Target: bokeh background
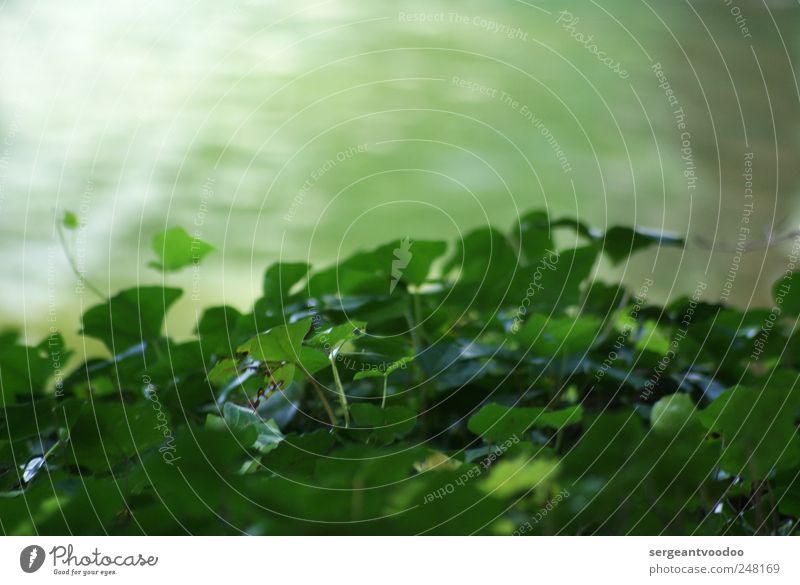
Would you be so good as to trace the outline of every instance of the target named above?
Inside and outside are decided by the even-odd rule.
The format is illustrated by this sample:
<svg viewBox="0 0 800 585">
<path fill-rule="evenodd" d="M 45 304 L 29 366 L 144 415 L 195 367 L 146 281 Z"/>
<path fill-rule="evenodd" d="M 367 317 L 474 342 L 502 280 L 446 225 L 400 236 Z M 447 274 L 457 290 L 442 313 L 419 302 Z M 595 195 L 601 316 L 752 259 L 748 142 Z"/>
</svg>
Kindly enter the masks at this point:
<svg viewBox="0 0 800 585">
<path fill-rule="evenodd" d="M 797 227 L 799 100 L 796 66 L 800 7 L 796 1 L 717 0 L 445 1 L 192 1 L 4 0 L 0 10 L 0 329 L 17 327 L 30 342 L 39 340 L 53 324 L 74 338 L 81 312 L 96 301 L 86 292 L 79 294 L 56 230 L 65 209 L 76 213 L 81 226 L 66 239 L 79 269 L 102 291 L 161 280 L 198 291 L 195 299 L 187 295 L 169 318 L 170 333 L 188 335 L 195 313 L 212 302 L 244 307 L 257 296 L 264 267 L 275 260 L 307 260 L 320 267 L 347 253 L 398 238 L 454 238 L 486 223 L 509 230 L 520 211 L 547 209 L 554 217 L 573 216 L 594 226 L 631 225 L 688 236 L 688 249 L 643 252 L 623 267 L 600 266 L 599 277 L 634 279 L 657 266 L 661 300 L 685 293 L 701 278 L 710 282 L 706 295 L 718 298 L 735 262 L 738 269 L 730 301 L 743 306 L 770 304 L 770 285 L 784 269 L 790 242 L 779 241 Z M 152 235 L 172 225 L 183 225 L 218 248 L 201 269 L 167 277 L 147 267 Z M 685 114 L 683 131 L 662 85 L 665 78 Z M 746 214 L 750 231 L 746 255 L 734 252 Z M 752 172 L 753 200 L 745 198 L 746 172 Z M 682 132 L 690 133 L 691 157 L 682 152 Z M 591 45 L 620 67 L 602 64 Z"/>
</svg>

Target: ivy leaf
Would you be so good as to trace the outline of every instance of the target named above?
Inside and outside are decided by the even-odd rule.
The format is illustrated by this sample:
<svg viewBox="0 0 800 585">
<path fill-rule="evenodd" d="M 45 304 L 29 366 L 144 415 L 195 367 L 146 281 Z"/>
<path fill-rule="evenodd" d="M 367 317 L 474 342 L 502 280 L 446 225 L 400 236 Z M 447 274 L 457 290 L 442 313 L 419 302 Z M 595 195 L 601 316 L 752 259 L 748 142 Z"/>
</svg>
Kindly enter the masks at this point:
<svg viewBox="0 0 800 585">
<path fill-rule="evenodd" d="M 263 296 L 254 304 L 254 311 L 256 315 L 271 314 L 283 315 L 290 301 L 290 289 L 307 276 L 311 266 L 304 263 L 277 263 L 270 266 L 265 273 L 263 283 Z"/>
<path fill-rule="evenodd" d="M 102 341 L 112 353 L 117 353 L 134 346 L 159 338 L 166 313 L 171 306 L 182 294 L 181 289 L 150 286 L 123 290 L 103 304 L 90 308 L 83 316 L 82 321 L 83 325 L 82 334 Z"/>
<path fill-rule="evenodd" d="M 590 316 L 584 316 L 576 319 L 568 318 L 549 318 L 545 315 L 536 314 L 519 329 L 518 338 L 525 349 L 530 348 L 534 355 L 551 356 L 574 355 L 588 352 L 597 338 L 603 326 L 602 319 Z"/>
<path fill-rule="evenodd" d="M 558 461 L 551 459 L 538 459 L 532 460 L 528 457 L 515 457 L 507 460 L 501 460 L 493 466 L 489 475 L 481 484 L 482 490 L 493 497 L 506 498 L 522 492 L 534 491 L 538 494 L 546 493 L 557 478 L 559 466 Z"/>
<path fill-rule="evenodd" d="M 142 457 L 147 451 L 173 439 L 173 426 L 165 412 L 155 410 L 150 404 L 144 403 L 128 405 L 119 403 L 97 403 L 91 408 L 83 409 L 81 416 L 74 426 L 70 435 L 71 449 L 66 450 L 74 456 L 74 464 L 98 472 L 106 472 L 127 460 Z"/>
<path fill-rule="evenodd" d="M 417 417 L 413 411 L 405 407 L 392 407 L 380 408 L 374 405 L 366 403 L 356 403 L 351 406 L 350 410 L 356 425 L 349 429 L 352 434 L 362 436 L 364 440 L 378 445 L 389 444 L 397 437 L 402 437 L 413 429 L 417 421 Z"/>
<path fill-rule="evenodd" d="M 544 408 L 536 408 L 508 407 L 496 404 L 490 404 L 483 407 L 469 419 L 468 426 L 469 430 L 480 436 L 485 440 L 493 442 L 501 442 L 516 436 L 521 439 L 530 428 L 549 428 L 560 429 L 572 424 L 580 422 L 582 415 L 582 407 L 578 405 L 555 411 L 549 411 Z"/>
<path fill-rule="evenodd" d="M 760 389 L 736 386 L 727 390 L 705 409 L 699 413 L 700 420 L 705 427 L 722 435 L 725 446 L 722 456 L 722 468 L 732 475 L 741 475 L 756 480 L 766 478 L 774 469 L 786 469 L 800 464 L 800 444 L 794 422 L 796 410 L 800 407 L 800 393 L 793 373 L 779 373 L 774 376 L 772 382 Z"/>
<path fill-rule="evenodd" d="M 634 228 L 618 226 L 608 229 L 603 237 L 602 247 L 604 254 L 611 260 L 612 264 L 619 264 L 636 252 L 654 246 L 685 247 L 685 240 L 677 235 L 640 228 Z"/>
<path fill-rule="evenodd" d="M 788 274 L 776 281 L 773 287 L 773 299 L 782 312 L 795 317 L 800 315 L 800 279 L 797 278 L 797 272 L 793 272 Z"/>
<path fill-rule="evenodd" d="M 148 265 L 163 272 L 173 272 L 178 271 L 187 266 L 199 264 L 208 254 L 215 250 L 214 246 L 202 240 L 198 237 L 192 237 L 183 227 L 174 227 L 155 235 L 152 241 L 152 248 L 159 259 Z"/>
<path fill-rule="evenodd" d="M 79 221 L 77 216 L 73 211 L 66 210 L 63 215 L 62 221 L 62 225 L 66 228 L 72 230 L 76 230 L 79 226 Z"/>
<path fill-rule="evenodd" d="M 549 250 L 555 249 L 552 237 L 551 228 L 548 215 L 545 211 L 536 211 L 521 217 L 519 225 L 520 247 L 529 265 L 533 265 L 538 262 L 547 255 Z M 512 232 L 512 236 L 517 235 Z"/>
<path fill-rule="evenodd" d="M 299 359 L 302 348 L 302 341 L 311 328 L 312 318 L 307 318 L 296 322 L 278 326 L 254 337 L 237 348 L 237 352 L 250 354 L 256 360 L 269 362 L 284 361 L 290 361 L 295 362 Z"/>
<path fill-rule="evenodd" d="M 224 404 L 223 411 L 224 420 L 233 431 L 254 431 L 255 438 L 251 446 L 263 453 L 268 452 L 277 447 L 284 437 L 274 420 L 264 420 L 255 412 L 251 409 L 236 405 L 228 402 Z"/>
</svg>

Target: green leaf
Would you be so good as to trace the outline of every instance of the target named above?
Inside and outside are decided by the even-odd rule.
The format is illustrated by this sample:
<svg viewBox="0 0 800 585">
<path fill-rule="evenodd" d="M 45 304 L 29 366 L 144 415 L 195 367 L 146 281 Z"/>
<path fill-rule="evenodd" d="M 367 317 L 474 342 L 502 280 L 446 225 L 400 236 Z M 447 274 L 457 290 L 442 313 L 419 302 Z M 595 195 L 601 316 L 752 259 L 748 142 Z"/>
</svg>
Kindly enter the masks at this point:
<svg viewBox="0 0 800 585">
<path fill-rule="evenodd" d="M 151 286 L 123 290 L 103 304 L 90 308 L 83 316 L 83 335 L 99 339 L 115 354 L 133 346 L 160 338 L 164 316 L 171 305 L 183 294 L 180 289 Z"/>
<path fill-rule="evenodd" d="M 581 354 L 587 353 L 597 339 L 602 329 L 603 321 L 597 317 L 585 316 L 577 318 L 550 318 L 545 315 L 535 314 L 519 329 L 517 336 L 524 349 L 530 349 L 534 355 L 547 356 L 557 356 Z"/>
<path fill-rule="evenodd" d="M 173 227 L 154 236 L 152 242 L 152 248 L 156 254 L 158 260 L 150 263 L 150 266 L 164 272 L 171 272 L 178 271 L 187 266 L 197 265 L 210 253 L 215 250 L 214 246 L 202 240 L 198 237 L 192 237 L 183 227 Z"/>
<path fill-rule="evenodd" d="M 515 274 L 521 275 L 520 259 L 508 240 L 502 233 L 490 228 L 482 228 L 469 233 L 459 242 L 454 255 L 444 267 L 446 272 L 456 271 L 459 275 L 459 279 L 450 296 L 452 301 L 463 307 L 476 307 L 482 309 L 496 309 L 501 302 L 508 297 L 510 284 Z M 519 302 L 515 297 L 511 302 Z"/>
<path fill-rule="evenodd" d="M 513 305 L 516 310 L 521 306 L 526 307 L 527 314 L 539 312 L 549 315 L 556 315 L 571 307 L 578 307 L 582 300 L 581 286 L 590 276 L 597 258 L 598 249 L 593 245 L 565 250 L 541 258 L 537 263 L 518 272 L 515 279 Z"/>
<path fill-rule="evenodd" d="M 356 294 L 391 295 L 399 282 L 417 285 L 424 283 L 428 278 L 433 264 L 446 250 L 447 246 L 442 242 L 405 239 L 392 242 L 370 251 L 359 252 L 335 266 L 312 276 L 309 281 L 310 295 L 318 297 L 329 295 L 343 296 Z"/>
<path fill-rule="evenodd" d="M 654 246 L 685 247 L 685 240 L 677 235 L 638 228 L 623 227 L 617 226 L 607 230 L 603 239 L 602 248 L 605 255 L 611 260 L 612 264 L 618 264 L 636 252 Z"/>
<path fill-rule="evenodd" d="M 236 352 L 249 354 L 256 360 L 272 362 L 279 361 L 291 361 L 295 362 L 299 360 L 303 339 L 311 328 L 312 318 L 307 318 L 296 322 L 278 326 L 256 336 L 238 348 Z"/>
<path fill-rule="evenodd" d="M 254 308 L 256 315 L 272 314 L 283 315 L 290 303 L 290 290 L 298 283 L 307 276 L 311 266 L 304 263 L 277 263 L 272 265 L 266 270 L 263 282 L 263 297 L 256 302 Z"/>
<path fill-rule="evenodd" d="M 30 398 L 42 395 L 47 388 L 48 381 L 59 371 L 65 369 L 72 353 L 64 348 L 63 338 L 59 333 L 53 333 L 42 341 L 37 347 L 22 346 L 12 342 L 7 344 L 0 343 L 0 393 L 6 405 L 16 402 L 16 397 L 26 397 Z M 57 384 L 63 383 L 58 379 Z"/>
<path fill-rule="evenodd" d="M 238 368 L 238 363 L 234 360 L 230 358 L 226 358 L 216 363 L 212 369 L 208 372 L 207 377 L 208 381 L 215 385 L 220 386 L 228 383 L 232 380 L 240 375 Z"/>
<path fill-rule="evenodd" d="M 71 448 L 66 451 L 75 459 L 73 464 L 99 472 L 106 472 L 127 460 L 138 459 L 160 445 L 168 445 L 174 441 L 174 428 L 169 416 L 165 410 L 159 410 L 156 402 L 148 404 L 97 403 L 88 408 L 84 408 L 80 417 L 75 424 L 70 436 Z"/>
<path fill-rule="evenodd" d="M 800 282 L 795 282 L 798 272 L 793 272 L 785 275 L 774 283 L 773 290 L 773 299 L 776 305 L 783 312 L 794 317 L 800 316 Z"/>
<path fill-rule="evenodd" d="M 652 408 L 650 418 L 653 430 L 658 433 L 668 435 L 674 435 L 678 433 L 690 423 L 696 413 L 695 406 L 689 395 L 678 393 L 665 396 L 658 401 Z"/>
<path fill-rule="evenodd" d="M 517 229 L 520 240 L 520 247 L 529 265 L 534 265 L 547 255 L 549 250 L 554 250 L 555 246 L 553 242 L 550 224 L 548 214 L 543 211 L 535 211 L 522 217 L 516 230 L 511 234 L 512 238 L 517 236 Z"/>
<path fill-rule="evenodd" d="M 330 367 L 331 363 L 328 357 L 323 351 L 312 347 L 302 346 L 296 363 L 301 367 L 296 374 L 296 380 L 304 378 L 304 372 L 312 375 L 328 367 Z"/>
<path fill-rule="evenodd" d="M 224 420 L 233 431 L 254 431 L 255 438 L 251 446 L 264 453 L 268 452 L 277 447 L 284 437 L 274 420 L 264 420 L 252 409 L 225 402 L 223 409 Z"/>
<path fill-rule="evenodd" d="M 555 411 L 549 411 L 544 408 L 534 408 L 508 407 L 496 404 L 490 404 L 483 407 L 469 419 L 468 426 L 469 430 L 490 442 L 501 442 L 514 437 L 522 439 L 526 432 L 533 427 L 560 429 L 572 424 L 580 422 L 583 413 L 582 407 L 578 405 Z"/>
<path fill-rule="evenodd" d="M 63 215 L 62 224 L 65 228 L 72 230 L 79 228 L 79 221 L 77 215 L 73 212 L 66 210 Z"/>
<path fill-rule="evenodd" d="M 527 457 L 515 457 L 508 459 L 502 459 L 491 468 L 491 473 L 481 484 L 482 490 L 493 497 L 507 498 L 523 492 L 533 491 L 539 494 L 546 494 L 558 476 L 559 463 L 551 459 L 531 459 Z"/>
<path fill-rule="evenodd" d="M 380 408 L 374 405 L 366 403 L 356 403 L 350 407 L 351 413 L 356 424 L 350 428 L 351 434 L 362 436 L 365 441 L 377 444 L 390 444 L 395 438 L 403 436 L 412 430 L 416 424 L 417 418 L 413 411 L 405 407 L 394 407 Z"/>
<path fill-rule="evenodd" d="M 760 389 L 738 386 L 728 389 L 704 410 L 699 413 L 700 420 L 707 429 L 721 433 L 725 446 L 722 456 L 722 468 L 732 475 L 742 475 L 755 481 L 767 477 L 774 469 L 785 469 L 797 466 L 800 461 L 800 443 L 795 426 L 795 415 L 800 403 L 800 391 L 797 386 L 795 373 L 788 372 L 775 375 L 769 384 Z"/>
<path fill-rule="evenodd" d="M 335 354 L 342 345 L 346 342 L 355 340 L 365 335 L 366 331 L 366 323 L 362 321 L 355 321 L 331 327 L 319 332 L 309 340 L 309 345 L 319 348 L 328 355 Z"/>
</svg>

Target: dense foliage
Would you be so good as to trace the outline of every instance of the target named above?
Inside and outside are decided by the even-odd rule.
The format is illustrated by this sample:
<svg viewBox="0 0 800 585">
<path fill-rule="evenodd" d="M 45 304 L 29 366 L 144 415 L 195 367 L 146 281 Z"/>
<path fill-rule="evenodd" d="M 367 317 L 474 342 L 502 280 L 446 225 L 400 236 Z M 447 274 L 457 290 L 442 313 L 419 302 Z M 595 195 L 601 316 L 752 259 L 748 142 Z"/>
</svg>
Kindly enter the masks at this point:
<svg viewBox="0 0 800 585">
<path fill-rule="evenodd" d="M 599 281 L 593 272 L 601 259 L 615 265 L 647 246 L 683 246 L 681 240 L 618 227 L 602 233 L 572 220 L 551 221 L 538 211 L 522 218 L 508 236 L 494 229 L 478 229 L 450 246 L 438 241 L 396 241 L 315 272 L 306 264 L 280 263 L 266 269 L 262 297 L 244 314 L 229 306 L 210 307 L 197 322 L 195 339 L 179 343 L 162 336 L 164 316 L 183 291 L 165 286 L 142 286 L 121 292 L 84 313 L 82 335 L 103 341 L 113 358 L 89 360 L 62 378 L 57 375 L 70 356 L 57 332 L 35 347 L 24 347 L 11 332 L 0 339 L 0 529 L 7 534 L 713 534 L 796 533 L 800 511 L 796 318 L 800 309 L 800 290 L 792 289 L 791 272 L 776 285 L 776 308 L 744 311 L 702 301 L 715 295 L 701 282 L 693 294 L 662 307 L 649 301 L 657 274 L 630 288 Z M 177 228 L 155 237 L 156 268 L 167 273 L 191 265 L 214 249 Z"/>
</svg>

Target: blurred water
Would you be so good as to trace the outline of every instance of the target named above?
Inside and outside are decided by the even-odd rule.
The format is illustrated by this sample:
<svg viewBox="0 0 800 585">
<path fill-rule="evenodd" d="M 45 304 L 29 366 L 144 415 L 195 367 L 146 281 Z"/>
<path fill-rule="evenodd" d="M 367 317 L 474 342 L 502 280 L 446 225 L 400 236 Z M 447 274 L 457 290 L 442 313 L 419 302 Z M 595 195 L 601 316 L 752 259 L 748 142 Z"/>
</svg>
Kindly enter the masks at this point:
<svg viewBox="0 0 800 585">
<path fill-rule="evenodd" d="M 751 235 L 791 230 L 796 196 L 797 86 L 791 61 L 796 55 L 798 8 L 791 3 L 738 0 L 730 7 L 718 2 L 658 3 L 628 0 L 578 1 L 291 2 L 132 1 L 18 1 L 0 2 L 0 186 L 1 324 L 21 326 L 32 339 L 49 327 L 48 316 L 62 329 L 74 331 L 81 308 L 93 299 L 79 295 L 56 241 L 53 217 L 64 208 L 78 213 L 82 226 L 71 242 L 81 268 L 104 291 L 163 278 L 147 266 L 151 235 L 167 226 L 185 225 L 219 248 L 200 273 L 169 276 L 167 282 L 196 288 L 198 300 L 186 299 L 175 317 L 173 328 L 209 301 L 245 306 L 257 293 L 265 265 L 279 258 L 324 264 L 343 254 L 397 237 L 450 239 L 485 223 L 509 227 L 518 211 L 544 207 L 556 215 L 574 215 L 598 227 L 613 223 L 636 225 L 735 243 L 742 223 L 745 155 L 753 151 L 755 203 Z M 693 289 L 697 279 L 708 279 L 713 297 L 724 283 L 734 255 L 694 242 L 687 252 L 660 252 L 656 268 L 662 297 Z M 769 285 L 785 264 L 786 247 L 752 252 L 743 259 L 731 299 L 738 303 L 767 302 Z M 695 183 L 687 179 L 676 116 L 652 64 L 659 63 L 685 114 Z M 629 282 L 652 269 L 656 254 L 639 255 L 621 272 Z M 586 45 L 603 52 L 613 65 L 606 65 Z"/>
</svg>

